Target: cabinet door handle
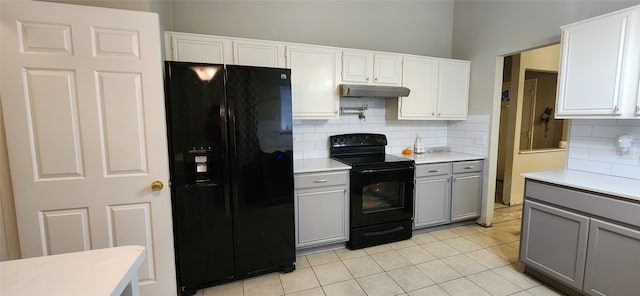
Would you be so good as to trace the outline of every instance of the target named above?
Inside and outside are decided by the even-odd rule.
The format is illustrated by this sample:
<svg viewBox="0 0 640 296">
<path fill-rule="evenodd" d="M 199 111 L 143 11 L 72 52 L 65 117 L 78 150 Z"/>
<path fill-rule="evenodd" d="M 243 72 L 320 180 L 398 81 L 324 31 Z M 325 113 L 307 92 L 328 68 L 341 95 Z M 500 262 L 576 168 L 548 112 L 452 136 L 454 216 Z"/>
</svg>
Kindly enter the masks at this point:
<svg viewBox="0 0 640 296">
<path fill-rule="evenodd" d="M 320 180 L 314 180 L 314 183 L 325 183 L 329 181 L 326 179 L 322 179 Z"/>
<path fill-rule="evenodd" d="M 433 169 L 435 170 L 430 170 L 427 172 L 433 173 L 441 171 L 438 169 Z"/>
<path fill-rule="evenodd" d="M 465 169 L 473 169 L 476 167 L 474 166 L 466 166 Z"/>
</svg>

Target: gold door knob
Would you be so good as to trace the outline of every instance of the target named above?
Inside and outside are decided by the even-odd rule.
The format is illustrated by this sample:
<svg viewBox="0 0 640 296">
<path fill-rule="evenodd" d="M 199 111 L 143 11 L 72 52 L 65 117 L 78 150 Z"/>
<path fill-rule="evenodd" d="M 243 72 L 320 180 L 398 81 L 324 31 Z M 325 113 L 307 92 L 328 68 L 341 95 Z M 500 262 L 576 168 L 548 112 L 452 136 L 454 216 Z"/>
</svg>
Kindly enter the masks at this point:
<svg viewBox="0 0 640 296">
<path fill-rule="evenodd" d="M 151 189 L 154 191 L 160 191 L 163 187 L 164 186 L 162 181 L 158 180 L 154 180 L 151 185 Z"/>
</svg>

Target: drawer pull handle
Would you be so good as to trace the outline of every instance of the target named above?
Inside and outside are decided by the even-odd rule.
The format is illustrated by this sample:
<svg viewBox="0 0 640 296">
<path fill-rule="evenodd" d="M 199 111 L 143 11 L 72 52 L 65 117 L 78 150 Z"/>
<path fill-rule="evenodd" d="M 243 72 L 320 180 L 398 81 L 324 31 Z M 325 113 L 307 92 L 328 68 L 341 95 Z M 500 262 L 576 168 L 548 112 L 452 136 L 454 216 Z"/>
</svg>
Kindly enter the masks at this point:
<svg viewBox="0 0 640 296">
<path fill-rule="evenodd" d="M 465 169 L 471 169 L 475 168 L 475 166 L 466 166 Z"/>
<path fill-rule="evenodd" d="M 430 170 L 427 172 L 431 173 L 435 173 L 441 171 L 438 169 L 432 169 L 434 170 Z"/>
<path fill-rule="evenodd" d="M 320 180 L 314 180 L 314 183 L 325 183 L 329 181 L 326 179 L 322 179 Z"/>
</svg>

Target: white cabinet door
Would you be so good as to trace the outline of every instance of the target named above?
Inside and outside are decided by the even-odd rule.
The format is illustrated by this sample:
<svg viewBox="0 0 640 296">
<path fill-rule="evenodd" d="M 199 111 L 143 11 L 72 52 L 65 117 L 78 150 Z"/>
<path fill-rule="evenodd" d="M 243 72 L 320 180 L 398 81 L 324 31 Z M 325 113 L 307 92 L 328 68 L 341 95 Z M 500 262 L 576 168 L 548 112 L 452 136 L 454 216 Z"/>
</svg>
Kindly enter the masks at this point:
<svg viewBox="0 0 640 296">
<path fill-rule="evenodd" d="M 437 225 L 445 224 L 449 222 L 450 197 L 450 178 L 448 174 L 443 176 L 423 178 L 416 179 L 415 192 L 414 228 L 418 228 Z"/>
<path fill-rule="evenodd" d="M 630 228 L 592 218 L 590 224 L 586 265 L 585 270 L 584 291 L 591 295 L 630 295 L 637 294 L 640 289 L 640 256 L 637 255 L 640 248 L 640 231 Z"/>
<path fill-rule="evenodd" d="M 372 84 L 381 85 L 397 86 L 401 85 L 402 81 L 402 55 L 387 54 L 383 54 L 377 53 L 374 56 L 374 72 Z"/>
<path fill-rule="evenodd" d="M 171 32 L 166 32 L 165 37 L 167 45 L 166 50 L 166 59 L 174 61 L 197 62 L 219 64 L 228 64 L 232 62 L 232 40 L 228 39 L 205 35 Z"/>
<path fill-rule="evenodd" d="M 293 45 L 286 48 L 287 65 L 292 71 L 291 83 L 292 85 L 292 101 L 293 115 L 294 119 L 329 119 L 338 117 L 339 100 L 338 87 L 340 68 L 340 60 L 341 50 L 323 47 Z"/>
<path fill-rule="evenodd" d="M 367 84 L 372 80 L 373 66 L 373 54 L 369 52 L 359 51 L 344 51 L 342 59 L 343 64 L 342 73 L 342 83 L 348 83 Z"/>
<path fill-rule="evenodd" d="M 465 120 L 468 112 L 469 78 L 470 72 L 470 61 L 443 59 L 415 56 L 405 56 L 402 68 L 402 85 L 410 89 L 409 97 L 401 97 L 398 101 L 392 100 L 386 101 L 388 119 L 424 120 Z"/>
<path fill-rule="evenodd" d="M 562 48 L 556 117 L 561 118 L 609 117 L 618 116 L 627 112 L 632 115 L 634 110 L 621 110 L 628 108 L 625 100 L 631 102 L 636 98 L 633 94 L 637 91 L 638 59 L 640 47 L 636 45 L 640 32 L 637 28 L 637 17 L 631 9 L 599 17 L 568 26 L 562 27 Z"/>
<path fill-rule="evenodd" d="M 285 47 L 284 43 L 267 42 L 248 40 L 233 40 L 233 63 L 237 65 L 283 68 L 285 67 Z"/>
<path fill-rule="evenodd" d="M 408 97 L 398 98 L 397 103 L 392 99 L 387 99 L 387 105 L 396 104 L 395 110 L 398 119 L 428 119 L 435 118 L 436 114 L 438 71 L 438 59 L 419 57 L 407 57 L 404 58 L 403 73 L 403 81 L 402 85 L 410 89 L 410 93 Z M 392 107 L 386 112 L 390 113 L 394 112 L 394 107 Z"/>
<path fill-rule="evenodd" d="M 436 116 L 441 119 L 458 120 L 462 120 L 466 119 L 468 111 L 469 87 L 470 61 L 450 60 L 441 59 L 439 62 L 439 71 L 437 103 L 437 107 Z"/>
<path fill-rule="evenodd" d="M 157 14 L 35 1 L 10 1 L 2 4 L 2 100 L 21 251 L 23 258 L 127 245 L 141 245 L 146 247 L 147 255 L 137 273 L 142 295 L 175 295 L 176 288 L 168 162 L 159 27 Z M 150 185 L 156 180 L 165 184 L 155 192 Z"/>
<path fill-rule="evenodd" d="M 401 86 L 402 78 L 402 55 L 378 53 L 363 51 L 343 51 L 343 65 L 342 82 L 347 83 L 394 86 Z"/>
</svg>

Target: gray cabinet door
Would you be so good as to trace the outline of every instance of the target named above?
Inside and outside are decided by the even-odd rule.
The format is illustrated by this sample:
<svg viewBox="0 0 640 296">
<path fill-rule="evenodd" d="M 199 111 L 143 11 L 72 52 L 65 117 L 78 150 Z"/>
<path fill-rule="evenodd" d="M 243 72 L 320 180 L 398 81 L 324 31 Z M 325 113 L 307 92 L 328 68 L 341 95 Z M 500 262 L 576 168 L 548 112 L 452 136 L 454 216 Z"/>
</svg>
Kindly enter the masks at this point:
<svg viewBox="0 0 640 296">
<path fill-rule="evenodd" d="M 296 248 L 305 247 L 337 242 L 348 241 L 348 198 L 346 189 L 339 189 L 323 188 L 323 190 L 296 193 L 296 236 L 297 240 Z"/>
<path fill-rule="evenodd" d="M 584 291 L 591 295 L 637 295 L 640 290 L 640 231 L 595 219 L 592 218 L 590 225 L 586 266 L 585 272 Z"/>
<path fill-rule="evenodd" d="M 454 222 L 471 219 L 478 218 L 481 205 L 482 183 L 482 173 L 474 173 L 472 174 L 454 174 L 452 180 L 451 207 L 451 222 Z"/>
<path fill-rule="evenodd" d="M 523 211 L 520 258 L 524 263 L 569 286 L 581 290 L 583 283 L 589 221 L 588 217 L 552 207 L 529 200 L 525 200 Z"/>
<path fill-rule="evenodd" d="M 449 201 L 450 179 L 448 175 L 426 178 L 420 178 L 416 179 L 415 189 L 414 224 L 414 228 L 445 224 L 449 222 L 449 212 L 450 206 Z"/>
</svg>

